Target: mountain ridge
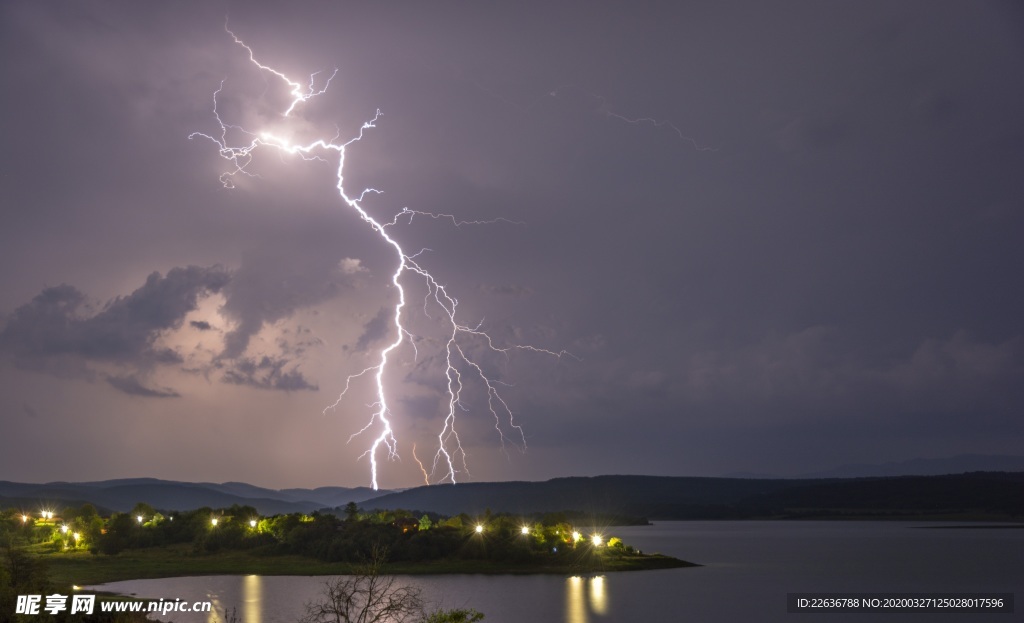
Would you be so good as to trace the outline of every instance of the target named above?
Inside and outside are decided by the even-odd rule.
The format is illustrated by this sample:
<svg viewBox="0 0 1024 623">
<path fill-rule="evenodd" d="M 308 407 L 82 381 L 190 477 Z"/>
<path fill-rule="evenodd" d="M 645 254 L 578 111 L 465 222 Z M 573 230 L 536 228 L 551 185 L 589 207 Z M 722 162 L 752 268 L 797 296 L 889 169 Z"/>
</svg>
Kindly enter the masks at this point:
<svg viewBox="0 0 1024 623">
<path fill-rule="evenodd" d="M 23 508 L 88 503 L 107 510 L 125 512 L 141 501 L 162 510 L 188 510 L 201 507 L 226 508 L 236 504 L 252 506 L 261 514 L 309 513 L 319 510 L 336 511 L 351 502 L 367 509 L 404 509 L 448 515 L 500 512 L 532 514 L 562 511 L 607 516 L 671 519 L 710 519 L 830 515 L 836 516 L 904 513 L 991 516 L 1024 516 L 1024 457 L 963 455 L 946 459 L 920 459 L 878 466 L 890 470 L 913 467 L 935 470 L 944 466 L 985 463 L 1011 467 L 1022 465 L 1019 471 L 967 471 L 959 474 L 792 478 L 768 477 L 716 477 L 617 475 L 560 477 L 542 481 L 476 482 L 432 485 L 393 491 L 327 486 L 312 489 L 292 488 L 276 490 L 236 481 L 220 483 L 192 483 L 151 478 L 123 478 L 104 481 L 31 483 L 0 481 L 0 504 Z"/>
<path fill-rule="evenodd" d="M 980 516 L 1011 518 L 1024 515 L 1024 472 L 974 472 L 954 475 L 881 477 L 846 479 L 745 479 L 617 475 L 561 478 L 538 482 L 467 483 L 424 486 L 367 500 L 366 507 L 380 510 L 411 509 L 449 515 L 464 513 L 473 516 L 495 511 L 528 515 L 567 511 L 603 516 L 639 516 L 654 519 L 723 519 L 807 517 Z"/>
<path fill-rule="evenodd" d="M 29 483 L 0 481 L 0 498 L 19 501 L 24 504 L 32 502 L 51 504 L 87 501 L 99 507 L 124 513 L 141 501 L 159 509 L 188 510 L 205 506 L 216 507 L 229 507 L 236 504 L 253 506 L 260 514 L 306 513 L 322 509 L 343 506 L 349 502 L 362 502 L 381 493 L 367 488 L 322 487 L 315 489 L 291 489 L 280 491 L 237 482 L 217 483 L 192 483 L 151 478 L 123 478 L 106 481 Z"/>
<path fill-rule="evenodd" d="M 937 475 L 964 473 L 978 471 L 1024 471 L 1024 456 L 1010 455 L 961 454 L 947 457 L 929 458 L 920 457 L 906 460 L 871 464 L 862 463 L 846 464 L 831 469 L 799 474 L 796 478 L 846 478 Z"/>
</svg>

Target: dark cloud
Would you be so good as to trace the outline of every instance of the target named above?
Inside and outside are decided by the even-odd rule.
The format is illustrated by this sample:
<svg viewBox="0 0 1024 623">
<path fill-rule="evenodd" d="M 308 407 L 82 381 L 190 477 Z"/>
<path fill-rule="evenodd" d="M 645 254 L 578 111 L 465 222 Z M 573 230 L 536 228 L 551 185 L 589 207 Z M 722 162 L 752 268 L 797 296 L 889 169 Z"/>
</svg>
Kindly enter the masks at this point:
<svg viewBox="0 0 1024 623">
<path fill-rule="evenodd" d="M 288 392 L 306 390 L 317 391 L 318 386 L 309 382 L 296 367 L 286 371 L 285 367 L 292 363 L 287 359 L 264 356 L 258 360 L 251 358 L 239 358 L 227 369 L 221 379 L 226 383 L 270 390 L 279 390 Z"/>
<path fill-rule="evenodd" d="M 373 318 L 364 325 L 363 332 L 358 339 L 355 345 L 355 349 L 360 352 L 366 351 L 371 344 L 386 337 L 393 327 L 394 311 L 382 307 Z"/>
<path fill-rule="evenodd" d="M 242 326 L 228 334 L 227 363 L 212 367 L 226 368 L 222 381 L 262 389 L 290 391 L 319 389 L 294 367 L 287 369 L 293 359 L 269 357 L 251 358 L 238 356 L 265 321 L 282 319 L 298 308 L 336 295 L 341 282 L 354 272 L 335 260 L 329 264 L 334 268 L 313 276 L 291 268 L 255 274 L 251 262 L 237 272 L 239 285 L 232 285 L 236 278 L 223 268 L 176 267 L 163 276 L 154 271 L 142 286 L 129 295 L 113 299 L 96 311 L 84 294 L 72 286 L 64 285 L 45 289 L 30 302 L 16 309 L 0 334 L 0 349 L 7 351 L 19 367 L 56 374 L 91 379 L 98 377 L 91 364 L 111 364 L 131 371 L 127 374 L 114 374 L 103 377 L 110 386 L 127 395 L 156 398 L 181 397 L 175 389 L 150 387 L 140 381 L 137 373 L 161 365 L 180 365 L 186 360 L 178 351 L 155 343 L 165 332 L 180 328 L 186 315 L 196 309 L 201 295 L 225 291 L 228 295 L 224 310 L 243 309 L 243 300 L 257 311 L 241 314 Z M 285 328 L 276 343 L 285 355 L 299 357 L 309 346 L 320 343 L 307 328 L 299 327 L 294 330 Z M 205 333 L 213 328 L 208 321 L 192 320 L 188 325 Z M 202 364 L 196 371 L 209 367 Z"/>
<path fill-rule="evenodd" d="M 236 326 L 227 334 L 222 358 L 231 359 L 244 355 L 252 337 L 266 324 L 288 317 L 297 310 L 328 301 L 353 284 L 357 270 L 329 246 L 321 248 L 311 246 L 297 246 L 288 250 L 280 246 L 251 251 L 245 255 L 241 266 L 234 274 L 225 292 L 227 299 L 222 311 L 236 322 Z"/>
<path fill-rule="evenodd" d="M 109 385 L 122 392 L 129 395 L 153 398 L 176 398 L 181 396 L 178 392 L 168 388 L 156 389 L 144 386 L 135 376 L 111 376 L 106 379 Z"/>
<path fill-rule="evenodd" d="M 129 295 L 115 298 L 93 314 L 84 294 L 69 284 L 45 289 L 30 302 L 16 309 L 0 334 L 0 348 L 12 355 L 16 364 L 28 368 L 46 370 L 50 365 L 70 358 L 90 362 L 106 362 L 142 367 L 158 364 L 173 364 L 182 362 L 181 356 L 172 350 L 154 345 L 161 332 L 179 327 L 187 313 L 196 309 L 199 297 L 205 293 L 220 291 L 229 281 L 228 273 L 219 267 L 205 268 L 192 266 L 172 269 L 164 277 L 157 272 L 150 274 L 144 285 Z"/>
<path fill-rule="evenodd" d="M 919 345 L 910 357 L 884 370 L 883 379 L 899 391 L 903 405 L 915 412 L 951 412 L 955 411 L 1017 416 L 1024 407 L 1024 339 L 1019 335 L 998 343 L 991 343 L 975 339 L 967 331 L 959 331 L 947 339 L 928 338 Z"/>
<path fill-rule="evenodd" d="M 11 352 L 18 357 L 34 357 L 55 355 L 77 350 L 77 346 L 66 336 L 68 326 L 74 319 L 76 313 L 86 302 L 86 296 L 70 285 L 62 285 L 45 289 L 29 303 L 18 308 L 8 320 L 4 330 L 0 335 L 0 347 Z"/>
<path fill-rule="evenodd" d="M 321 346 L 324 344 L 323 340 L 314 335 L 311 329 L 300 325 L 293 329 L 286 327 L 281 328 L 281 336 L 277 339 L 276 344 L 281 354 L 284 356 L 295 358 L 303 355 L 312 347 Z"/>
<path fill-rule="evenodd" d="M 971 338 L 966 332 L 958 332 L 946 339 L 930 338 L 890 359 L 873 358 L 857 350 L 850 339 L 834 328 L 812 327 L 784 336 L 770 336 L 761 342 L 734 350 L 691 352 L 679 373 L 676 388 L 680 399 L 693 404 L 713 404 L 725 401 L 746 403 L 749 409 L 764 407 L 797 412 L 821 412 L 862 411 L 863 421 L 899 410 L 936 413 L 972 408 L 981 411 L 1012 414 L 1024 405 L 1024 361 L 1023 341 L 1019 336 L 1000 343 L 988 343 Z"/>
</svg>

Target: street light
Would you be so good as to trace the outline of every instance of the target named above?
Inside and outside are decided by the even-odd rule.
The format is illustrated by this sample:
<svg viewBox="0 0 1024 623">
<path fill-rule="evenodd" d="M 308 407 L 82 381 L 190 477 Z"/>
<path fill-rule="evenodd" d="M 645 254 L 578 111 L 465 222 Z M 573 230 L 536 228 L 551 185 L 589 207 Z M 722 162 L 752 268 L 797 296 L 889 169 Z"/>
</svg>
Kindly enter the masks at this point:
<svg viewBox="0 0 1024 623">
<path fill-rule="evenodd" d="M 144 516 L 142 515 L 137 515 L 137 522 L 141 524 L 142 524 L 144 520 Z"/>
<path fill-rule="evenodd" d="M 250 527 L 255 529 L 258 523 L 256 519 L 251 519 L 249 522 Z"/>
<path fill-rule="evenodd" d="M 601 546 L 603 542 L 603 540 L 602 536 L 598 534 L 594 534 L 592 537 L 592 542 L 594 546 Z"/>
<path fill-rule="evenodd" d="M 482 524 L 477 524 L 475 528 L 475 533 L 480 534 L 483 532 L 484 528 Z"/>
<path fill-rule="evenodd" d="M 62 525 L 61 528 L 62 533 L 66 534 L 67 533 L 69 529 L 67 525 Z"/>
<path fill-rule="evenodd" d="M 211 521 L 212 526 L 216 527 L 217 526 L 219 521 L 218 518 L 212 518 Z"/>
<path fill-rule="evenodd" d="M 525 525 L 521 527 L 521 534 L 524 535 L 528 535 L 530 531 L 529 527 Z"/>
</svg>

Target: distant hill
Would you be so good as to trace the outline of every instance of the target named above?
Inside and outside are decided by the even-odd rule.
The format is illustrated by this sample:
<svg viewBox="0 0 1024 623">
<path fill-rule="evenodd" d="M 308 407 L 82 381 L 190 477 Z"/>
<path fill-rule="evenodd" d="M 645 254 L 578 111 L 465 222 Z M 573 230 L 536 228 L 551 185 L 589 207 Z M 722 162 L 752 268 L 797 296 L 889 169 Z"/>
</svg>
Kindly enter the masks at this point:
<svg viewBox="0 0 1024 623">
<path fill-rule="evenodd" d="M 632 476 L 611 476 L 559 478 L 543 482 L 514 482 L 468 483 L 425 486 L 372 499 L 363 504 L 368 507 L 386 509 L 403 508 L 437 512 L 448 516 L 460 513 L 477 514 L 487 510 L 527 514 L 570 510 L 607 515 L 626 515 L 667 518 L 714 514 L 716 509 L 726 511 L 745 499 L 765 495 L 793 486 L 794 481 L 781 479 L 745 479 L 685 477 Z"/>
<path fill-rule="evenodd" d="M 877 464 L 849 464 L 828 470 L 802 474 L 797 478 L 847 478 L 938 475 L 985 471 L 1024 472 L 1024 456 L 964 454 L 942 458 L 918 458 L 910 460 Z"/>
<path fill-rule="evenodd" d="M 218 508 L 236 504 L 253 506 L 262 514 L 274 514 L 311 511 L 342 506 L 350 502 L 362 502 L 381 493 L 367 488 L 326 487 L 314 489 L 289 489 L 282 491 L 267 489 L 243 483 L 189 483 L 148 478 L 135 478 L 78 483 L 56 482 L 37 484 L 0 481 L 0 502 L 5 506 L 80 505 L 86 501 L 105 509 L 124 512 L 130 510 L 136 503 L 145 502 L 159 509 L 179 510 L 183 511 L 206 506 Z"/>
<path fill-rule="evenodd" d="M 452 515 L 464 512 L 472 516 L 486 511 L 529 514 L 572 510 L 597 515 L 643 516 L 654 519 L 729 519 L 763 517 L 946 516 L 1024 517 L 1024 473 L 984 472 L 941 476 L 847 479 L 745 479 L 633 476 L 603 476 L 588 478 L 562 478 L 541 482 L 512 482 L 435 485 L 382 496 L 362 503 L 367 508 L 394 509 L 403 508 Z"/>
<path fill-rule="evenodd" d="M 335 487 L 321 487 L 314 489 L 289 489 L 281 490 L 280 493 L 294 497 L 295 499 L 310 500 L 321 504 L 325 507 L 342 507 L 352 501 L 359 502 L 382 495 L 388 491 L 379 491 L 364 487 L 351 488 Z"/>
<path fill-rule="evenodd" d="M 77 508 L 87 503 L 92 503 L 100 514 L 105 516 L 111 514 L 113 510 L 85 499 L 77 499 L 60 500 L 59 502 L 45 501 L 35 497 L 18 497 L 0 496 L 0 509 L 14 509 L 19 512 L 23 511 L 35 513 L 42 509 L 52 507 L 66 507 Z"/>
<path fill-rule="evenodd" d="M 725 478 L 752 479 L 778 479 L 783 477 L 776 474 L 763 473 L 759 472 L 748 472 L 741 471 L 737 472 L 731 472 L 719 475 L 718 477 Z"/>
<path fill-rule="evenodd" d="M 450 515 L 480 515 L 487 510 L 528 515 L 549 512 L 571 512 L 575 516 L 648 518 L 653 519 L 711 519 L 849 517 L 945 517 L 1024 518 L 1024 472 L 975 472 L 956 475 L 880 477 L 847 479 L 713 478 L 612 475 L 608 476 L 558 478 L 543 482 L 503 482 L 432 485 L 399 492 L 375 492 L 366 488 L 266 489 L 243 483 L 188 483 L 144 478 L 95 482 L 30 484 L 0 481 L 0 506 L 35 509 L 47 506 L 78 506 L 87 501 L 104 510 L 127 511 L 140 501 L 165 510 L 188 510 L 205 506 L 221 508 L 237 504 L 254 506 L 261 515 L 334 509 L 353 501 L 365 509 L 404 509 Z"/>
</svg>

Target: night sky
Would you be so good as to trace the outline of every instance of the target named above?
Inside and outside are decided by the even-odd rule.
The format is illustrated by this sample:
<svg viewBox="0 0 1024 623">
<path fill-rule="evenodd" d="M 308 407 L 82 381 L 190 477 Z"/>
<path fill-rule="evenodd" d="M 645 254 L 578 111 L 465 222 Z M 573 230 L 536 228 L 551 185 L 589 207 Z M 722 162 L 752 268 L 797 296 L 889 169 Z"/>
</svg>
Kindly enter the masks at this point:
<svg viewBox="0 0 1024 623">
<path fill-rule="evenodd" d="M 148 476 L 189 481 L 242 481 L 273 487 L 370 484 L 366 450 L 378 428 L 347 441 L 369 421 L 372 388 L 366 376 L 330 411 L 348 376 L 371 365 L 395 335 L 389 314 L 397 300 L 394 251 L 337 196 L 334 153 L 322 163 L 262 149 L 228 190 L 218 178 L 232 168 L 213 142 L 190 133 L 218 134 L 212 96 L 224 81 L 218 108 L 224 122 L 347 141 L 380 110 L 383 116 L 346 152 L 345 190 L 380 189 L 362 205 L 383 221 L 407 208 L 493 224 L 472 225 L 419 217 L 388 229 L 457 298 L 460 323 L 489 332 L 498 347 L 524 343 L 575 357 L 512 350 L 506 358 L 469 339 L 464 348 L 490 375 L 524 431 L 526 452 L 504 415 L 505 449 L 481 387 L 463 364 L 467 387 L 456 424 L 469 462 L 460 480 L 528 480 L 616 473 L 713 476 L 736 472 L 793 475 L 848 464 L 967 454 L 1020 454 L 1024 435 L 1024 9 L 1010 2 L 549 3 L 9 2 L 0 6 L 3 147 L 0 151 L 0 479 L 35 482 Z M 424 281 L 407 274 L 408 317 L 417 347 L 396 350 L 386 378 L 400 461 L 379 453 L 381 488 L 423 484 L 411 447 L 429 470 L 446 410 L 443 327 L 434 308 L 424 311 Z M 327 92 L 282 118 L 288 88 L 256 65 L 225 31 L 225 17 L 259 60 L 304 83 L 317 71 L 317 88 L 338 68 Z"/>
</svg>

